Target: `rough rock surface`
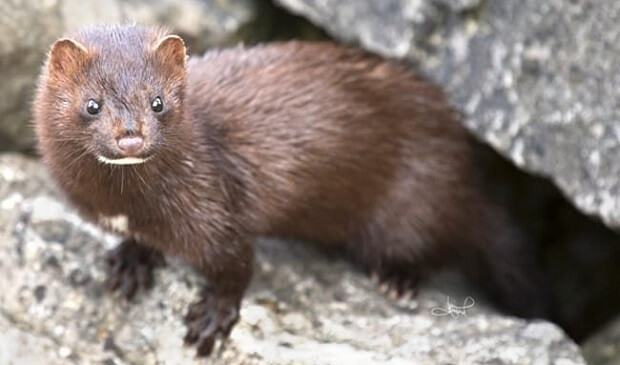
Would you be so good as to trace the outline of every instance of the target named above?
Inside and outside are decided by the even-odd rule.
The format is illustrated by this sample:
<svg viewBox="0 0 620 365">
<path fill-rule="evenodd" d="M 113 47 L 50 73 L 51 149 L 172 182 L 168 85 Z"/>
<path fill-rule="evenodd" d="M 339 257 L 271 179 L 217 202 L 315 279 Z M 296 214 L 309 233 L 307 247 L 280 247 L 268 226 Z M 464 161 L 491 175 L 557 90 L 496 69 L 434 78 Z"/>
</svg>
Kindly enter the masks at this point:
<svg viewBox="0 0 620 365">
<path fill-rule="evenodd" d="M 409 60 L 424 74 L 442 84 L 449 92 L 453 101 L 465 113 L 467 125 L 478 135 L 525 169 L 550 177 L 583 212 L 600 216 L 610 226 L 620 228 L 620 165 L 616 157 L 620 151 L 620 132 L 618 99 L 620 100 L 618 56 L 620 52 L 618 19 L 620 15 L 620 2 L 612 0 L 591 1 L 535 0 L 512 1 L 494 0 L 276 0 L 283 6 L 312 20 L 338 39 L 357 42 L 367 49 L 386 55 Z"/>
<path fill-rule="evenodd" d="M 30 131 L 30 103 L 32 99 L 33 88 L 44 56 L 53 41 L 66 31 L 81 26 L 98 22 L 112 22 L 116 23 L 135 22 L 142 24 L 165 24 L 184 37 L 188 43 L 191 51 L 198 52 L 202 51 L 208 46 L 237 42 L 244 28 L 255 20 L 257 9 L 256 2 L 252 0 L 132 0 L 128 1 L 116 0 L 87 1 L 71 0 L 1 0 L 0 5 L 0 93 L 0 148 L 4 150 L 11 149 L 27 149 L 32 147 L 33 141 Z"/>
<path fill-rule="evenodd" d="M 305 245 L 265 239 L 259 243 L 255 277 L 242 308 L 242 319 L 233 332 L 231 339 L 212 364 L 337 364 L 344 363 L 377 364 L 480 364 L 585 364 L 577 347 L 554 325 L 540 321 L 529 322 L 498 315 L 479 300 L 464 313 L 446 314 L 447 292 L 452 293 L 451 304 L 463 303 L 465 294 L 478 298 L 471 290 L 438 289 L 436 285 L 424 288 L 417 300 L 407 303 L 392 303 L 378 294 L 371 282 L 341 259 L 324 256 Z M 0 336 L 0 364 L 68 364 L 195 364 L 193 349 L 184 349 L 181 340 L 184 330 L 181 319 L 187 304 L 192 301 L 199 284 L 197 277 L 175 259 L 169 259 L 169 265 L 157 273 L 157 284 L 151 292 L 128 304 L 106 294 L 103 284 L 103 260 L 105 249 L 113 246 L 117 239 L 82 221 L 56 194 L 38 162 L 14 155 L 0 155 Z"/>
</svg>

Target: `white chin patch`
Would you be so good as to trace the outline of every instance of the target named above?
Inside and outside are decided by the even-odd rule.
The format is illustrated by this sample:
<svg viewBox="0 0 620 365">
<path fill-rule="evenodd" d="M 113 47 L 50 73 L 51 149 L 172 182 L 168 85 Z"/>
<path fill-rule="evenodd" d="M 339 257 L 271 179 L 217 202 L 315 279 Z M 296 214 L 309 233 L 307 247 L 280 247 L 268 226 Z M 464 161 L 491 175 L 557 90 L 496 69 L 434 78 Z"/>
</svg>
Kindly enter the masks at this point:
<svg viewBox="0 0 620 365">
<path fill-rule="evenodd" d="M 110 159 L 100 155 L 96 157 L 98 161 L 104 164 L 117 165 L 129 165 L 140 164 L 146 162 L 149 158 L 128 157 L 117 159 Z"/>
</svg>

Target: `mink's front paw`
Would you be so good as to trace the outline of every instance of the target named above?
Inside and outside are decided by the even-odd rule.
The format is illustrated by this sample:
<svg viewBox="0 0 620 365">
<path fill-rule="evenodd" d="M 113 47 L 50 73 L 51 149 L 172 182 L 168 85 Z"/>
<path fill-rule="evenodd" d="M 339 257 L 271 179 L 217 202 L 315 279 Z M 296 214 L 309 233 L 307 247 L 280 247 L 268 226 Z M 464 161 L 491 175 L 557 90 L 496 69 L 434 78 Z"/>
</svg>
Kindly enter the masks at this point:
<svg viewBox="0 0 620 365">
<path fill-rule="evenodd" d="M 191 305 L 185 319 L 185 323 L 187 327 L 187 333 L 184 340 L 187 345 L 196 344 L 198 356 L 208 356 L 212 351 L 217 338 L 224 340 L 228 337 L 233 327 L 239 319 L 239 310 L 241 298 L 239 295 L 224 295 L 216 293 L 207 289 L 202 292 L 200 300 Z"/>
<path fill-rule="evenodd" d="M 165 262 L 163 255 L 159 252 L 143 245 L 139 244 L 134 239 L 129 239 L 124 241 L 117 247 L 108 253 L 106 260 L 107 268 L 107 276 L 106 285 L 110 291 L 119 291 L 122 297 L 131 300 L 139 289 L 150 289 L 153 285 L 153 272 L 156 267 L 164 266 Z"/>
</svg>

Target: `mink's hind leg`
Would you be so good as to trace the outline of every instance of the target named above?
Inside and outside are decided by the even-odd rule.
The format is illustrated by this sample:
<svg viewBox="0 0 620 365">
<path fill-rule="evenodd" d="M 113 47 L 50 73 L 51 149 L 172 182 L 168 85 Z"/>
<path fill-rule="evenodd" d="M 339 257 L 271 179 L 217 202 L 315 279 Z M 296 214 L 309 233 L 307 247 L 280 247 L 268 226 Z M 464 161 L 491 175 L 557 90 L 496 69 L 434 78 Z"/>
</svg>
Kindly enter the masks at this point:
<svg viewBox="0 0 620 365">
<path fill-rule="evenodd" d="M 106 267 L 107 275 L 106 286 L 112 291 L 119 291 L 122 297 L 131 300 L 135 295 L 139 289 L 150 289 L 153 285 L 153 273 L 154 269 L 165 264 L 165 260 L 162 254 L 158 251 L 141 244 L 131 238 L 125 240 L 114 249 L 109 252 L 106 258 Z"/>
<path fill-rule="evenodd" d="M 393 300 L 400 299 L 411 299 L 417 294 L 419 285 L 424 275 L 415 262 L 403 263 L 392 263 L 383 261 L 381 265 L 376 264 L 369 266 L 370 277 L 372 281 L 378 284 L 379 290 L 389 298 Z"/>
<path fill-rule="evenodd" d="M 421 245 L 416 245 L 411 241 L 399 236 L 397 231 L 391 230 L 381 230 L 377 227 L 373 227 L 349 245 L 349 249 L 353 255 L 369 273 L 372 281 L 378 283 L 380 291 L 391 299 L 406 298 L 413 298 L 417 293 L 419 284 L 423 281 L 429 269 L 428 264 L 424 259 Z"/>
</svg>

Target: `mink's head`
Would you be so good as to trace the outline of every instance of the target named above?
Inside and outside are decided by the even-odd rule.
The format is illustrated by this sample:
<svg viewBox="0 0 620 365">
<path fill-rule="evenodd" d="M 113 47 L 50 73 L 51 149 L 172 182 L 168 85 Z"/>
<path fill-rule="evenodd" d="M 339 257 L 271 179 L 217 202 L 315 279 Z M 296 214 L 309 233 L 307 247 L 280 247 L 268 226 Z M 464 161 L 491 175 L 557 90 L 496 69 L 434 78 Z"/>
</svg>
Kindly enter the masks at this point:
<svg viewBox="0 0 620 365">
<path fill-rule="evenodd" d="M 34 104 L 35 127 L 43 155 L 55 152 L 97 160 L 102 163 L 122 165 L 143 163 L 175 142 L 184 121 L 184 98 L 186 83 L 186 50 L 182 39 L 160 29 L 135 26 L 97 26 L 84 29 L 68 37 L 56 41 L 51 48 L 40 79 Z"/>
</svg>

